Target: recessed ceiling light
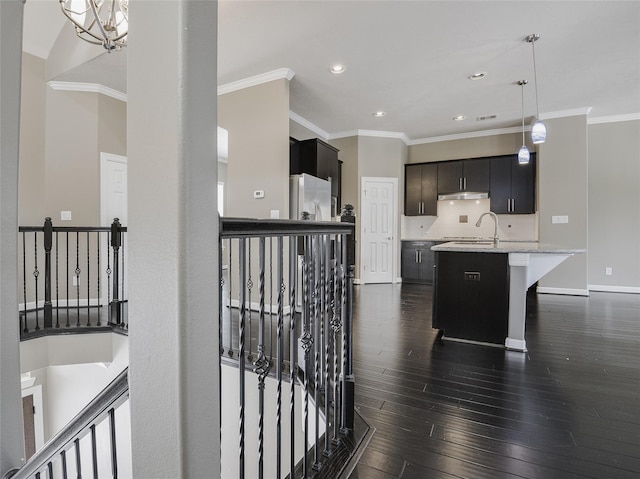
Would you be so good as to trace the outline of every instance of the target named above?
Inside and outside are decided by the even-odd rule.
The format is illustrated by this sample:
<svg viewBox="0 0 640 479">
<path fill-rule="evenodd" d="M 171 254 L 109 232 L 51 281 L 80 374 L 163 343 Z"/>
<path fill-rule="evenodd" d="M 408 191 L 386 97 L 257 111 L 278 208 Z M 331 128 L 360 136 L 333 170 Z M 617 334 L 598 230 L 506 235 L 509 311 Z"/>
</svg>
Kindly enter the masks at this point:
<svg viewBox="0 0 640 479">
<path fill-rule="evenodd" d="M 340 64 L 335 64 L 337 65 L 333 65 L 330 70 L 332 74 L 339 74 L 344 72 L 346 68 L 345 66 Z"/>
<path fill-rule="evenodd" d="M 479 80 L 485 78 L 485 76 L 488 74 L 485 72 L 477 72 L 468 76 L 469 79 L 472 80 Z"/>
<path fill-rule="evenodd" d="M 382 117 L 386 115 L 386 112 L 382 111 L 378 111 L 372 114 L 374 115 L 372 116 L 377 117 Z"/>
<path fill-rule="evenodd" d="M 453 120 L 458 121 L 462 121 L 468 118 L 464 115 L 460 115 L 455 117 L 454 116 Z"/>
</svg>

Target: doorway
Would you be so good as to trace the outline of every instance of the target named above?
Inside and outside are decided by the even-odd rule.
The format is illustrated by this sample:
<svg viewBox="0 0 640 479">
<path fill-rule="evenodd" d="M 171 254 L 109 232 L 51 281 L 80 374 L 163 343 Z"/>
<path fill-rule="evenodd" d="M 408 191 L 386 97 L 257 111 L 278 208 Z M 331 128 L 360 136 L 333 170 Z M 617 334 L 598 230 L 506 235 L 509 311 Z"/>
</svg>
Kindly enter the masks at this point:
<svg viewBox="0 0 640 479">
<path fill-rule="evenodd" d="M 361 224 L 360 273 L 361 283 L 394 283 L 396 278 L 395 270 L 397 251 L 396 239 L 398 210 L 397 205 L 398 178 L 370 177 L 363 177 L 361 181 Z"/>
<path fill-rule="evenodd" d="M 100 204 L 101 226 L 110 226 L 116 217 L 122 226 L 128 226 L 128 198 L 127 187 L 128 183 L 127 162 L 127 157 L 109 153 L 101 152 L 100 157 L 101 166 L 100 175 Z M 128 279 L 126 268 L 128 264 L 127 257 L 127 248 L 123 238 L 123 243 L 120 253 L 120 277 L 125 286 L 119 299 L 127 299 L 126 286 Z M 102 295 L 102 304 L 109 304 L 109 294 L 110 288 L 104 287 Z M 108 284 L 109 278 L 105 269 L 101 274 L 102 284 Z M 107 235 L 104 235 L 101 247 L 103 251 L 109 251 L 107 243 Z"/>
</svg>

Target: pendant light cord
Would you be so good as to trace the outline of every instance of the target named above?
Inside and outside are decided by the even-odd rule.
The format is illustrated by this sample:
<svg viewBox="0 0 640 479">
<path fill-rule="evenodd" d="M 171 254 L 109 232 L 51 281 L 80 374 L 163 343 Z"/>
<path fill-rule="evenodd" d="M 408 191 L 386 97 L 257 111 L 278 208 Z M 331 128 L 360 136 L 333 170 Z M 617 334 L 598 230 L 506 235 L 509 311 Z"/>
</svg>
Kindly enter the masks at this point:
<svg viewBox="0 0 640 479">
<path fill-rule="evenodd" d="M 536 65 L 535 46 L 535 38 L 532 42 L 531 40 L 533 56 L 534 80 L 535 89 L 536 105 L 536 118 L 538 121 L 540 117 L 539 112 L 538 98 L 537 77 Z"/>
<path fill-rule="evenodd" d="M 522 141 L 523 147 L 525 144 L 525 139 L 524 118 L 524 87 L 525 83 L 523 80 L 521 83 L 521 97 L 522 117 Z"/>
</svg>

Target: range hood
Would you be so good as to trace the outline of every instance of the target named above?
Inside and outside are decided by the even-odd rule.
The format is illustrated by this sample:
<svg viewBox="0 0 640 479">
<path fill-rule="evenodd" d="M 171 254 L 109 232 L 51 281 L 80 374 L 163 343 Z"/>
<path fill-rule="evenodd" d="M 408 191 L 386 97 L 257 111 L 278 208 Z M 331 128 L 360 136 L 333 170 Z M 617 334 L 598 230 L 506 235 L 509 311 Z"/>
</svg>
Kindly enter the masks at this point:
<svg viewBox="0 0 640 479">
<path fill-rule="evenodd" d="M 459 192 L 447 194 L 438 195 L 438 200 L 466 200 L 489 199 L 489 192 L 472 192 L 466 191 L 464 192 Z"/>
</svg>

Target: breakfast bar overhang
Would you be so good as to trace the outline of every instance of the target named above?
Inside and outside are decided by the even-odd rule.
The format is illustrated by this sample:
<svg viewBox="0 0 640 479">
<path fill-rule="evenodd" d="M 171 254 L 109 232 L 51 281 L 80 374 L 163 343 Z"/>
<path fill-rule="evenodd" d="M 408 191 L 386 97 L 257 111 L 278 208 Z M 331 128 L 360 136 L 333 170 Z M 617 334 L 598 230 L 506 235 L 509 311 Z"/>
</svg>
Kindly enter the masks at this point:
<svg viewBox="0 0 640 479">
<path fill-rule="evenodd" d="M 525 336 L 526 298 L 528 288 L 572 255 L 584 253 L 585 249 L 564 247 L 532 242 L 502 242 L 495 246 L 492 242 L 462 243 L 450 242 L 431 247 L 436 254 L 434 272 L 433 327 L 441 330 L 444 338 L 484 344 L 503 345 L 507 349 L 523 352 L 527 351 Z"/>
</svg>

